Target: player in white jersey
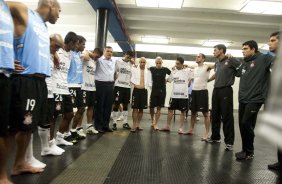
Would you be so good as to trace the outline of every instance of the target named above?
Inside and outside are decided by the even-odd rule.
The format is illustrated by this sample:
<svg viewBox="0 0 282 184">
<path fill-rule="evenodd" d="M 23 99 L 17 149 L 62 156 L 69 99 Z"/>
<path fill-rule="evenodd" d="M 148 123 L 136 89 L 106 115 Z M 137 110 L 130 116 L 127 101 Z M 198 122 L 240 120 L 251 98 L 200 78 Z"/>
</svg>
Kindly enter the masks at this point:
<svg viewBox="0 0 282 184">
<path fill-rule="evenodd" d="M 88 134 L 98 134 L 98 131 L 94 128 L 93 121 L 94 113 L 96 102 L 96 92 L 95 81 L 94 76 L 96 68 L 96 63 L 97 61 L 103 54 L 102 50 L 98 48 L 95 48 L 93 52 L 84 51 L 89 53 L 85 54 L 88 55 L 92 58 L 87 61 L 83 61 L 83 82 L 82 87 L 83 93 L 86 97 L 86 104 L 87 108 L 86 117 L 87 117 L 86 132 Z M 82 133 L 84 134 L 82 126 L 82 117 L 79 124 L 77 128 L 78 134 L 82 135 Z"/>
<path fill-rule="evenodd" d="M 187 134 L 192 135 L 194 134 L 194 128 L 196 120 L 197 112 L 202 112 L 204 117 L 205 127 L 205 132 L 202 138 L 202 141 L 205 141 L 208 137 L 210 126 L 209 110 L 208 97 L 207 83 L 209 78 L 210 70 L 214 68 L 214 65 L 206 65 L 204 64 L 205 58 L 206 58 L 204 54 L 200 53 L 196 56 L 196 62 L 198 66 L 196 67 L 191 67 L 189 68 L 194 68 L 193 72 L 194 74 L 193 78 L 194 82 L 192 90 L 191 112 L 192 112 L 191 120 L 190 124 L 190 128 Z"/>
<path fill-rule="evenodd" d="M 122 104 L 123 110 L 123 128 L 129 130 L 131 129 L 127 121 L 128 115 L 128 105 L 130 102 L 130 93 L 131 85 L 130 87 L 131 74 L 131 70 L 133 62 L 132 58 L 134 57 L 134 53 L 131 51 L 127 51 L 124 56 L 125 57 L 121 60 L 117 61 L 116 66 L 116 77 L 114 91 L 114 95 L 113 116 L 113 125 L 112 130 L 117 130 L 118 109 L 119 109 L 120 104 Z"/>
<path fill-rule="evenodd" d="M 192 73 L 191 69 L 187 68 L 184 69 L 184 60 L 181 56 L 176 59 L 175 67 L 176 69 L 172 71 L 168 79 L 168 82 L 173 82 L 173 88 L 169 106 L 168 110 L 167 123 L 165 128 L 161 129 L 161 131 L 170 131 L 170 126 L 173 115 L 173 110 L 179 110 L 181 111 L 179 123 L 179 128 L 178 132 L 179 134 L 183 134 L 183 127 L 185 115 L 185 113 L 188 107 L 188 90 L 187 86 L 190 81 L 192 78 Z"/>
<path fill-rule="evenodd" d="M 61 148 L 60 148 L 56 145 L 54 140 L 52 141 L 49 140 L 49 138 L 50 134 L 53 138 L 55 125 L 54 118 L 54 104 L 53 85 L 53 81 L 52 77 L 48 77 L 47 79 L 46 77 L 46 82 L 48 91 L 47 114 L 46 125 L 38 127 L 38 133 L 41 140 L 41 156 L 52 155 L 60 155 L 65 151 Z M 54 67 L 54 63 L 58 64 L 59 62 L 58 57 L 56 53 L 58 50 L 64 46 L 63 40 L 60 34 L 53 34 L 51 35 L 50 36 L 50 51 L 51 55 L 50 66 L 51 74 L 52 72 Z"/>
<path fill-rule="evenodd" d="M 54 121 L 56 121 L 57 117 L 60 113 L 63 113 L 63 118 L 61 123 L 60 124 L 58 132 L 56 134 L 56 144 L 59 145 L 73 145 L 73 143 L 78 143 L 75 139 L 70 142 L 64 140 L 64 133 L 68 131 L 70 123 L 73 117 L 73 107 L 71 97 L 68 86 L 67 80 L 68 72 L 70 65 L 70 51 L 75 49 L 78 45 L 78 40 L 77 35 L 73 32 L 69 32 L 66 36 L 64 40 L 64 48 L 60 49 L 57 53 L 58 53 L 60 62 L 59 61 L 59 66 L 55 67 L 52 74 L 53 82 L 53 89 L 55 105 L 55 110 L 54 117 L 55 115 Z M 53 136 L 51 134 L 51 142 L 52 140 Z"/>
</svg>

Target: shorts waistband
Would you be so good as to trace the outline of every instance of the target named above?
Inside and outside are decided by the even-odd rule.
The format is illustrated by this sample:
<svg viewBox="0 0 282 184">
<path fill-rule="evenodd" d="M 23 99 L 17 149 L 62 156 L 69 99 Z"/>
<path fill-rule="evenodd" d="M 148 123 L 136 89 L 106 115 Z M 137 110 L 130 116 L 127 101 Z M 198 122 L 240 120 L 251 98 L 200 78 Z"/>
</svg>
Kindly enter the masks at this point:
<svg viewBox="0 0 282 184">
<path fill-rule="evenodd" d="M 44 79 L 45 81 L 46 75 L 42 74 L 14 74 L 11 76 L 12 78 L 21 77 L 33 78 Z"/>
<path fill-rule="evenodd" d="M 228 88 L 232 88 L 232 86 L 225 86 L 223 87 L 216 87 L 213 89 L 221 89 Z"/>
<path fill-rule="evenodd" d="M 114 84 L 114 81 L 101 81 L 95 80 L 95 83 L 106 84 Z"/>
</svg>

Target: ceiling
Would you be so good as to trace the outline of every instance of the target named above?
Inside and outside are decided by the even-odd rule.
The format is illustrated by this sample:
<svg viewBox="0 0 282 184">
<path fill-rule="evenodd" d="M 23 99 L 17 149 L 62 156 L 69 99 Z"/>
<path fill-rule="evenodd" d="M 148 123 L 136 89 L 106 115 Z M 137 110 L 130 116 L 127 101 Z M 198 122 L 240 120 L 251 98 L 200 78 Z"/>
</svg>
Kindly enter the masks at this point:
<svg viewBox="0 0 282 184">
<path fill-rule="evenodd" d="M 266 44 L 270 33 L 279 30 L 282 20 L 282 16 L 240 13 L 239 11 L 243 6 L 246 0 L 184 0 L 182 9 L 141 8 L 136 6 L 135 0 L 115 0 L 125 24 L 127 30 L 132 41 L 137 45 L 136 50 L 141 42 L 141 37 L 147 35 L 165 36 L 169 38 L 169 43 L 163 46 L 184 46 L 188 48 L 195 47 L 201 49 L 210 49 L 202 46 L 203 41 L 211 39 L 222 40 L 228 40 L 232 42 L 228 49 L 240 50 L 242 42 L 252 39 L 257 41 L 261 45 Z M 87 49 L 93 49 L 95 41 L 95 35 L 96 13 L 87 0 L 60 0 L 62 12 L 56 25 L 49 25 L 49 29 L 50 33 L 60 33 L 64 36 L 69 31 L 73 31 L 84 36 L 88 40 Z M 20 0 L 31 8 L 35 9 L 37 0 Z M 121 51 L 117 44 L 113 44 L 114 40 L 112 36 L 108 32 L 108 43 L 111 43 L 115 51 Z"/>
<path fill-rule="evenodd" d="M 251 39 L 255 40 L 259 43 L 267 43 L 269 34 L 278 30 L 282 22 L 282 16 L 263 15 L 240 13 L 239 10 L 243 7 L 245 0 L 184 0 L 182 9 L 171 9 L 143 8 L 137 7 L 134 0 L 116 0 L 122 16 L 124 20 L 131 38 L 136 43 L 141 43 L 141 37 L 145 35 L 160 35 L 169 37 L 169 45 L 193 46 L 200 47 L 204 41 L 209 39 L 226 40 L 230 40 L 232 43 L 229 48 L 236 49 L 240 49 L 243 42 Z"/>
</svg>

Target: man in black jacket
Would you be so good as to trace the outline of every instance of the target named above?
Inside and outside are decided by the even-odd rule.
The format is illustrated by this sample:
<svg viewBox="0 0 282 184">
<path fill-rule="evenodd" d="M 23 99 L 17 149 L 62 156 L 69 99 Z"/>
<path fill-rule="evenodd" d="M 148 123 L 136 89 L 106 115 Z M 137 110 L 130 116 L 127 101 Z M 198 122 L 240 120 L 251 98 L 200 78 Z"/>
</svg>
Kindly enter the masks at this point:
<svg viewBox="0 0 282 184">
<path fill-rule="evenodd" d="M 269 83 L 269 77 L 271 70 L 271 66 L 274 58 L 271 55 L 258 52 L 258 46 L 256 41 L 250 40 L 242 44 L 242 49 L 244 60 L 237 75 L 240 77 L 239 96 L 239 126 L 241 135 L 242 143 L 242 151 L 236 153 L 235 155 L 238 160 L 248 160 L 253 159 L 254 155 L 254 130 L 256 123 L 258 113 L 262 105 L 265 101 L 267 94 L 267 89 L 265 86 L 265 84 Z"/>
</svg>

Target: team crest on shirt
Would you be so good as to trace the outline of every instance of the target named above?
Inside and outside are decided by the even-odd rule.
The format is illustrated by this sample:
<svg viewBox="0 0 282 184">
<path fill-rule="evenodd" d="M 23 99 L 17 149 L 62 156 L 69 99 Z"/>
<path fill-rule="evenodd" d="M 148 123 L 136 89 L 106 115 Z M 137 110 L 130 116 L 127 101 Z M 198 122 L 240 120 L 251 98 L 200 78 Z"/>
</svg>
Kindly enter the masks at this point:
<svg viewBox="0 0 282 184">
<path fill-rule="evenodd" d="M 226 60 L 225 65 L 228 65 L 228 62 Z"/>
<path fill-rule="evenodd" d="M 26 125 L 28 125 L 32 124 L 32 114 L 28 113 L 24 116 L 24 121 L 22 122 Z"/>
<path fill-rule="evenodd" d="M 250 66 L 252 68 L 256 65 L 252 62 Z"/>
<path fill-rule="evenodd" d="M 60 111 L 61 109 L 61 103 L 57 103 L 55 108 L 56 108 L 57 111 Z"/>
</svg>

